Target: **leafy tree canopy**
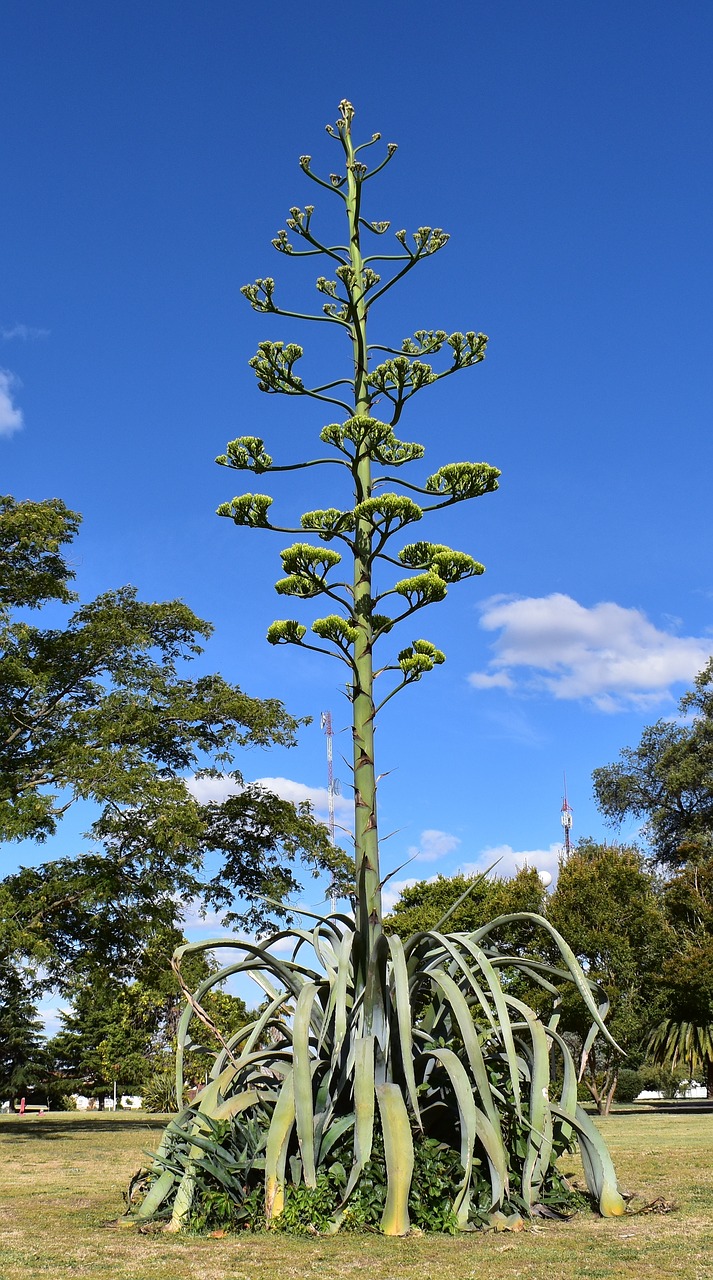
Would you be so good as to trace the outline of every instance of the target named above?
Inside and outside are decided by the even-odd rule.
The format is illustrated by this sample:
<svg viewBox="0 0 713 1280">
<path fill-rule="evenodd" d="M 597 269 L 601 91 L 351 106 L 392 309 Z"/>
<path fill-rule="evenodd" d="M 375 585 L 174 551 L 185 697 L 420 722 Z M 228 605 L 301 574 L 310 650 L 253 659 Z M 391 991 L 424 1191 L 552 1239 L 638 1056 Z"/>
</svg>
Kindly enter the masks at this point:
<svg viewBox="0 0 713 1280">
<path fill-rule="evenodd" d="M 473 931 L 498 916 L 518 912 L 541 912 L 545 891 L 536 869 L 524 867 L 512 878 L 469 876 L 460 874 L 449 877 L 441 875 L 432 880 L 422 880 L 405 888 L 398 902 L 385 921 L 386 931 L 406 939 L 411 935 L 437 928 L 441 920 L 449 913 L 446 923 L 449 932 Z M 526 924 L 513 925 L 500 935 L 515 947 L 527 945 L 532 937 L 532 928 Z"/>
<path fill-rule="evenodd" d="M 5 497 L 0 505 L 0 555 L 4 572 L 0 613 L 0 839 L 44 841 L 56 832 L 63 814 L 77 801 L 93 801 L 96 815 L 88 833 L 90 849 L 12 873 L 0 885 L 0 951 L 29 956 L 43 965 L 50 981 L 67 982 L 67 965 L 91 964 L 98 957 L 118 977 L 133 970 L 137 951 L 152 931 L 173 928 L 180 915 L 180 901 L 194 898 L 249 926 L 258 926 L 267 914 L 256 895 L 280 897 L 298 888 L 297 867 L 300 862 L 315 874 L 326 869 L 339 877 L 348 864 L 306 805 L 296 806 L 245 784 L 234 763 L 237 750 L 250 746 L 291 745 L 300 724 L 278 701 L 253 698 L 218 675 L 189 676 L 185 665 L 199 656 L 212 628 L 180 601 L 145 603 L 127 586 L 78 607 L 63 627 L 31 626 L 21 611 L 53 600 L 67 603 L 72 572 L 62 551 L 77 531 L 79 517 L 58 500 L 24 504 Z M 186 787 L 187 776 L 228 771 L 240 792 L 220 804 L 201 804 Z M 213 853 L 214 875 L 206 872 L 206 852 Z M 246 895 L 246 905 L 235 906 L 235 895 Z"/>
<path fill-rule="evenodd" d="M 713 855 L 713 663 L 712 659 L 697 678 L 693 689 L 681 700 L 681 711 L 692 717 L 687 723 L 677 724 L 662 720 L 646 728 L 637 747 L 624 749 L 616 763 L 595 770 L 593 776 L 596 796 L 600 809 L 612 823 L 621 823 L 626 817 L 644 820 L 644 830 L 657 860 L 666 866 L 677 867 L 691 860 L 705 859 Z"/>
</svg>

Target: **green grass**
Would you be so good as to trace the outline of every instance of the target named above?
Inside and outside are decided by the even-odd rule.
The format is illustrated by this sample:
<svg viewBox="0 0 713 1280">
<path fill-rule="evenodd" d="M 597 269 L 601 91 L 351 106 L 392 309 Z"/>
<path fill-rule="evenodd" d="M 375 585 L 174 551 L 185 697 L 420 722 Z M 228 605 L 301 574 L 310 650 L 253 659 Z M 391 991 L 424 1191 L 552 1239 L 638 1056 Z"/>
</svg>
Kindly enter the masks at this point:
<svg viewBox="0 0 713 1280">
<path fill-rule="evenodd" d="M 584 1213 L 570 1223 L 538 1223 L 518 1234 L 480 1233 L 461 1237 L 413 1236 L 402 1240 L 372 1236 L 295 1239 L 279 1235 L 257 1236 L 247 1233 L 219 1239 L 178 1238 L 159 1234 L 138 1234 L 106 1225 L 123 1211 L 122 1191 L 146 1150 L 156 1145 L 163 1121 L 138 1114 L 67 1114 L 0 1118 L 0 1280 L 35 1277 L 70 1277 L 85 1280 L 275 1280 L 348 1278 L 366 1272 L 365 1280 L 572 1280 L 659 1280 L 713 1280 L 713 1110 L 679 1108 L 672 1112 L 627 1108 L 600 1122 L 612 1150 L 623 1188 L 636 1194 L 634 1208 L 661 1197 L 679 1207 L 671 1214 L 648 1213 L 605 1221 Z M 564 1168 L 579 1177 L 578 1160 L 567 1158 Z"/>
</svg>

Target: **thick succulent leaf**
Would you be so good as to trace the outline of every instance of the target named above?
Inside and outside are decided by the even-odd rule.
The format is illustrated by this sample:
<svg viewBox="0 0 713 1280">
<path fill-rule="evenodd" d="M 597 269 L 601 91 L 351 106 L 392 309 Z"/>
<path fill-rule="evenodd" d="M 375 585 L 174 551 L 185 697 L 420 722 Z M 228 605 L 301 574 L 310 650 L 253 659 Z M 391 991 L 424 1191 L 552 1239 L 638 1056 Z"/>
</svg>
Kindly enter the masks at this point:
<svg viewBox="0 0 713 1280">
<path fill-rule="evenodd" d="M 510 1072 L 510 1082 L 518 1118 L 522 1118 L 522 1109 L 520 1087 L 520 1079 L 513 1036 L 506 1002 L 498 973 L 485 953 L 472 939 L 474 935 L 453 935 L 472 959 L 485 980 L 495 1010 L 497 1031 L 502 1040 Z M 477 979 L 463 957 L 458 952 L 458 962 L 461 969 L 470 980 L 473 989 L 477 995 L 480 988 Z M 456 949 L 454 944 L 449 951 Z"/>
<path fill-rule="evenodd" d="M 375 1047 L 374 1036 L 360 1038 L 356 1043 L 354 1057 L 354 1161 L 343 1199 L 344 1204 L 351 1194 L 365 1165 L 371 1156 L 373 1140 L 375 1105 L 375 1072 L 374 1065 Z"/>
<path fill-rule="evenodd" d="M 154 1217 L 173 1190 L 176 1183 L 176 1176 L 172 1170 L 164 1169 L 151 1185 L 144 1199 L 138 1207 L 127 1214 L 126 1218 L 132 1221 L 145 1221 Z"/>
<path fill-rule="evenodd" d="M 492 1198 L 491 1209 L 496 1210 L 500 1207 L 509 1194 L 509 1181 L 507 1155 L 500 1132 L 495 1130 L 486 1114 L 476 1107 L 476 1118 L 478 1139 L 485 1152 L 489 1168 Z"/>
<path fill-rule="evenodd" d="M 265 1218 L 268 1225 L 283 1212 L 284 1204 L 285 1168 L 290 1137 L 295 1120 L 295 1105 L 292 1074 L 286 1076 L 274 1108 L 267 1139 L 265 1158 Z"/>
<path fill-rule="evenodd" d="M 609 1044 L 620 1052 L 623 1052 L 604 1023 L 603 1014 L 592 995 L 592 985 L 586 978 L 574 953 L 562 936 L 546 918 L 535 913 L 519 912 L 498 917 L 474 932 L 473 937 L 476 941 L 480 941 L 498 928 L 512 922 L 527 921 L 537 924 L 548 932 L 557 946 L 569 973 L 571 980 L 577 988 L 592 1018 Z M 605 1011 L 609 1008 L 606 1002 Z"/>
<path fill-rule="evenodd" d="M 421 1125 L 414 1065 L 414 1055 L 412 1035 L 413 1018 L 409 987 L 409 977 L 401 939 L 395 935 L 388 938 L 392 964 L 391 975 L 392 1002 L 396 1009 L 400 1062 L 414 1116 L 419 1126 Z"/>
<path fill-rule="evenodd" d="M 491 1085 L 479 1040 L 473 1021 L 471 1010 L 462 992 L 453 978 L 442 970 L 434 970 L 429 973 L 430 980 L 439 987 L 451 1008 L 461 1035 L 475 1085 L 482 1105 L 496 1134 L 500 1136 L 501 1131 L 499 1114 L 491 1091 Z"/>
<path fill-rule="evenodd" d="M 453 1209 L 457 1216 L 459 1226 L 463 1228 L 467 1226 L 470 1203 L 470 1190 L 477 1123 L 477 1111 L 473 1097 L 471 1085 L 464 1067 L 454 1052 L 444 1048 L 429 1050 L 429 1055 L 441 1062 L 447 1072 L 452 1083 L 459 1111 L 461 1144 L 460 1158 L 464 1171 L 464 1177 L 461 1187 L 453 1205 Z"/>
<path fill-rule="evenodd" d="M 522 1194 L 528 1208 L 536 1201 L 542 1180 L 551 1160 L 552 1150 L 552 1126 L 548 1093 L 549 1077 L 549 1045 L 544 1026 L 524 1003 L 510 996 L 506 996 L 507 1003 L 521 1014 L 529 1037 L 524 1046 L 529 1063 L 530 1085 L 527 1150 L 522 1177 Z"/>
<path fill-rule="evenodd" d="M 382 1229 L 385 1235 L 402 1236 L 408 1234 L 410 1227 L 408 1200 L 414 1164 L 414 1154 L 409 1117 L 400 1088 L 394 1083 L 377 1084 L 375 1090 L 380 1112 L 383 1133 L 387 1178 L 387 1198 L 381 1221 Z"/>
<path fill-rule="evenodd" d="M 589 1190 L 597 1198 L 600 1212 L 604 1217 L 621 1216 L 626 1212 L 626 1204 L 618 1189 L 615 1171 L 607 1146 L 592 1120 L 582 1108 L 578 1106 L 574 1118 L 569 1117 L 559 1107 L 552 1105 L 552 1112 L 562 1118 L 570 1121 L 577 1132 L 580 1142 L 580 1151 L 586 1179 Z"/>
<path fill-rule="evenodd" d="M 316 1175 L 314 1141 L 314 1114 L 312 1080 L 313 1061 L 310 1052 L 309 1039 L 312 1011 L 317 991 L 316 984 L 305 984 L 298 999 L 294 1017 L 293 1036 L 293 1081 L 296 1124 L 303 1165 L 303 1174 L 306 1185 L 312 1188 L 316 1186 Z"/>
</svg>

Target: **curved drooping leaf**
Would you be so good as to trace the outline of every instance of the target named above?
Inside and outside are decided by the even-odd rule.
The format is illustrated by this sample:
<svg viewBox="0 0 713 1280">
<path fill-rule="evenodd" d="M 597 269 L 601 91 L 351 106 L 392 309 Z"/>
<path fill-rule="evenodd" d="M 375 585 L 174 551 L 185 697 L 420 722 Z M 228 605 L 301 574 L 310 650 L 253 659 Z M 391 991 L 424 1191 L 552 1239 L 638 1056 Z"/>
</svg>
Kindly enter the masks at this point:
<svg viewBox="0 0 713 1280">
<path fill-rule="evenodd" d="M 211 1026 L 200 1005 L 207 992 L 230 976 L 251 977 L 268 999 L 242 1032 L 217 1042 L 216 1060 L 208 1084 L 168 1128 L 155 1159 L 156 1177 L 142 1205 L 129 1216 L 139 1221 L 172 1207 L 174 1226 L 189 1222 L 202 1177 L 212 1178 L 230 1194 L 264 1176 L 266 1221 L 275 1221 L 283 1210 L 289 1175 L 311 1186 L 336 1157 L 348 1171 L 331 1227 L 337 1229 L 373 1153 L 377 1126 L 384 1137 L 387 1185 L 383 1230 L 406 1231 L 415 1133 L 457 1145 L 464 1173 L 452 1203 L 460 1228 L 470 1226 L 472 1215 L 517 1205 L 530 1212 L 553 1175 L 554 1151 L 576 1134 L 580 1142 L 587 1183 L 603 1214 L 621 1213 L 623 1205 L 603 1139 L 576 1103 L 576 1070 L 565 1041 L 556 1030 L 559 1004 L 567 983 L 581 994 L 598 1032 L 604 1019 L 595 985 L 589 981 L 566 944 L 545 920 L 526 912 L 503 917 L 472 933 L 421 932 L 404 943 L 379 934 L 368 951 L 368 935 L 344 915 L 322 918 L 306 912 L 314 927 L 284 929 L 262 942 L 231 938 L 188 944 L 177 953 L 175 967 L 192 951 L 225 948 L 236 957 L 192 992 L 178 1028 L 177 1074 L 181 1089 L 196 1019 L 204 1039 Z M 544 926 L 548 941 L 555 941 L 563 962 L 551 966 L 540 955 L 516 956 L 498 947 L 497 930 L 516 920 Z M 534 981 L 552 1004 L 548 1023 L 512 993 L 515 979 Z M 557 1102 L 549 1098 L 551 1059 L 558 1057 L 562 1084 Z M 230 1124 L 231 1154 L 220 1163 L 219 1124 Z M 237 1221 L 246 1212 L 236 1204 Z"/>
</svg>

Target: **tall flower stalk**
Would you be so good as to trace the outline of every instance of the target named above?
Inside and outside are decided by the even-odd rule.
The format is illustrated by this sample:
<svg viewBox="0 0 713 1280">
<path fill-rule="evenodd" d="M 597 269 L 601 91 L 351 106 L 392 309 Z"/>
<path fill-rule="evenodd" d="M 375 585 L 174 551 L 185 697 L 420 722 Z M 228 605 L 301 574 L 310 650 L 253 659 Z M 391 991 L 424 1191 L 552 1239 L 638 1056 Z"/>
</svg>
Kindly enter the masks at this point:
<svg viewBox="0 0 713 1280">
<path fill-rule="evenodd" d="M 413 269 L 444 247 L 449 237 L 439 228 L 419 227 L 410 246 L 406 231 L 396 231 L 396 252 L 364 253 L 363 240 L 384 237 L 390 223 L 370 220 L 361 211 L 365 185 L 392 160 L 397 146 L 388 144 L 385 157 L 370 169 L 359 155 L 381 140 L 377 133 L 367 143 L 355 147 L 352 132 L 354 109 L 346 99 L 340 105 L 338 121 L 327 130 L 343 151 L 344 174 L 334 173 L 326 180 L 313 172 L 309 155 L 299 159 L 305 175 L 340 201 L 346 221 L 346 243 L 333 245 L 320 240 L 313 225 L 314 206 L 291 209 L 287 229 L 304 247 L 297 249 L 283 229 L 272 242 L 284 256 L 326 258 L 335 278 L 318 277 L 317 290 L 327 298 L 320 314 L 296 313 L 277 305 L 273 278 L 259 279 L 242 290 L 256 311 L 332 325 L 346 331 L 351 347 L 351 375 L 311 388 L 294 371 L 303 349 L 297 345 L 262 341 L 252 362 L 261 391 L 308 397 L 340 407 L 347 420 L 324 427 L 320 439 L 339 455 L 276 467 L 258 437 L 241 437 L 229 444 L 219 463 L 258 474 L 339 463 L 351 473 L 353 506 L 306 512 L 294 533 L 310 532 L 345 547 L 353 567 L 351 582 L 333 583 L 330 576 L 342 560 L 342 553 L 298 542 L 281 553 L 287 576 L 277 583 L 278 593 L 305 598 L 326 595 L 340 610 L 314 622 L 311 629 L 322 645 L 306 640 L 307 628 L 296 620 L 275 621 L 267 635 L 272 643 L 295 644 L 329 653 L 348 665 L 353 717 L 354 828 L 358 927 L 371 949 L 382 925 L 374 735 L 376 713 L 393 695 L 444 661 L 444 655 L 428 640 L 418 639 L 399 652 L 397 658 L 375 669 L 374 646 L 427 604 L 444 599 L 449 584 L 483 572 L 483 567 L 468 555 L 423 540 L 402 547 L 394 559 L 391 541 L 428 512 L 495 491 L 500 472 L 487 464 L 462 463 L 443 466 L 420 486 L 387 473 L 424 457 L 424 446 L 398 440 L 394 430 L 408 401 L 426 386 L 483 360 L 487 339 L 484 334 L 423 330 L 394 347 L 369 342 L 367 331 L 373 306 Z M 218 509 L 237 524 L 277 529 L 267 514 L 272 500 L 267 495 L 243 494 Z M 410 571 L 388 590 L 376 591 L 375 571 L 385 564 Z M 391 675 L 397 677 L 380 702 L 375 695 L 375 679 Z M 426 360 L 438 355 L 449 358 L 439 371 Z M 386 411 L 387 421 L 372 415 Z"/>
</svg>

